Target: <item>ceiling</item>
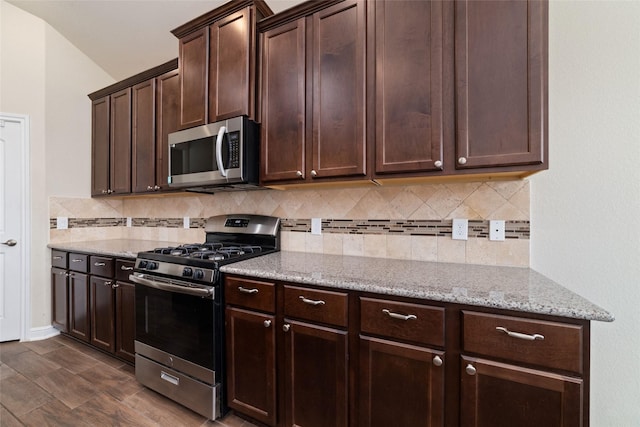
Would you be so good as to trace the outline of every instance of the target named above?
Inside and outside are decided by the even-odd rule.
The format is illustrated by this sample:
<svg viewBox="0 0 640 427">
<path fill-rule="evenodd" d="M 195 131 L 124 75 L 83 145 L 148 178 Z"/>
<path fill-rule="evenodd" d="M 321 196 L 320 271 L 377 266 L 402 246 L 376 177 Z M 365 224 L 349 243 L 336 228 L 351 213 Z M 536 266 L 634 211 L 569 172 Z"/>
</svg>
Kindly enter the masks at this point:
<svg viewBox="0 0 640 427">
<path fill-rule="evenodd" d="M 117 0 L 5 0 L 13 5 L 44 20 L 102 68 L 117 81 L 121 80 L 168 61 L 178 56 L 178 42 L 170 31 L 191 20 L 227 2 L 227 0 Z M 273 11 L 277 13 L 302 2 L 302 0 L 265 0 Z"/>
</svg>

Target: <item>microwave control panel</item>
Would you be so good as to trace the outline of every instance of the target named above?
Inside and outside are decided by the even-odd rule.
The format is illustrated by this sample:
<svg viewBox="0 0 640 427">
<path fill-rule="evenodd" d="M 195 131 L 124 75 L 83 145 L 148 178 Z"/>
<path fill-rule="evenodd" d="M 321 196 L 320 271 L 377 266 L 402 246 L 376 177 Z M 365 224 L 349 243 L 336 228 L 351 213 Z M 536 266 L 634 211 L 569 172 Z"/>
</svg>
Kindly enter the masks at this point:
<svg viewBox="0 0 640 427">
<path fill-rule="evenodd" d="M 239 130 L 234 132 L 228 132 L 229 154 L 229 159 L 228 168 L 240 168 L 240 157 L 241 153 L 240 142 L 240 134 Z"/>
</svg>

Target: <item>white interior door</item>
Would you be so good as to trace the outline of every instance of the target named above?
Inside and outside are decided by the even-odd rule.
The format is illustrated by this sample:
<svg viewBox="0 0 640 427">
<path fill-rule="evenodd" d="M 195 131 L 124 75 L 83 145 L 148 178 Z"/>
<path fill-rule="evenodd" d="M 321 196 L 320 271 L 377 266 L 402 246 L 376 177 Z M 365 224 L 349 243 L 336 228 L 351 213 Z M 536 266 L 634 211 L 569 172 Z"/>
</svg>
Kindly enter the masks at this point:
<svg viewBox="0 0 640 427">
<path fill-rule="evenodd" d="M 23 301 L 22 297 L 25 287 L 23 269 L 24 255 L 23 249 L 24 243 L 20 240 L 25 236 L 24 229 L 24 205 L 23 196 L 26 192 L 24 185 L 24 158 L 28 135 L 28 123 L 25 117 L 7 115 L 0 113 L 0 270 L 0 342 L 21 339 Z"/>
</svg>

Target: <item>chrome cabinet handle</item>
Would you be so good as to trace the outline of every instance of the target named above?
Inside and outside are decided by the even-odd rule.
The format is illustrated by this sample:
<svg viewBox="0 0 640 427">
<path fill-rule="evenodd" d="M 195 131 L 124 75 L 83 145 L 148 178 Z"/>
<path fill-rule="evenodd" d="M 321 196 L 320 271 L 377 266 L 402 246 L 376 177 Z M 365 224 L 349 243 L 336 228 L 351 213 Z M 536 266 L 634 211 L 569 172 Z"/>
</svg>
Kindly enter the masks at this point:
<svg viewBox="0 0 640 427">
<path fill-rule="evenodd" d="M 440 356 L 436 355 L 433 359 L 432 361 L 435 366 L 439 367 L 443 365 L 443 361 Z"/>
<path fill-rule="evenodd" d="M 103 283 L 105 286 L 113 287 L 114 283 L 111 281 L 107 281 Z"/>
<path fill-rule="evenodd" d="M 392 312 L 391 311 L 387 309 L 383 309 L 382 312 L 395 319 L 403 320 L 407 321 L 408 320 L 417 319 L 417 316 L 411 314 L 407 315 L 404 315 Z"/>
<path fill-rule="evenodd" d="M 289 325 L 291 324 L 284 324 L 283 326 L 283 330 L 284 332 L 288 332 L 289 331 L 291 326 Z"/>
<path fill-rule="evenodd" d="M 129 271 L 133 270 L 133 267 L 125 266 L 126 265 L 121 265 L 121 270 L 125 271 Z"/>
<path fill-rule="evenodd" d="M 465 369 L 465 371 L 467 374 L 472 376 L 476 374 L 476 369 L 473 365 L 469 364 L 468 364 Z"/>
<path fill-rule="evenodd" d="M 540 340 L 544 340 L 544 336 L 540 334 L 531 334 L 533 335 L 516 332 L 509 331 L 507 328 L 503 327 L 496 327 L 496 331 L 497 330 L 506 334 L 510 337 L 521 339 L 529 341 Z"/>
<path fill-rule="evenodd" d="M 119 287 L 120 285 L 116 283 L 112 283 L 111 286 L 112 289 L 115 289 Z"/>
<path fill-rule="evenodd" d="M 160 379 L 161 377 L 161 379 L 170 383 L 177 386 L 179 385 L 179 378 L 169 374 L 163 371 L 161 371 Z"/>
<path fill-rule="evenodd" d="M 59 260 L 63 258 L 62 256 L 54 256 L 53 259 L 55 260 Z"/>
<path fill-rule="evenodd" d="M 150 184 L 148 187 L 147 185 L 147 190 L 150 191 L 152 191 L 154 189 Z"/>
<path fill-rule="evenodd" d="M 438 160 L 434 162 L 434 166 L 438 168 L 441 168 L 443 164 L 444 163 L 440 160 Z"/>
<path fill-rule="evenodd" d="M 265 320 L 263 323 L 265 328 L 269 328 L 271 325 L 272 321 L 270 320 Z"/>
<path fill-rule="evenodd" d="M 311 170 L 311 172 L 310 172 L 312 177 L 316 177 L 318 175 L 316 171 L 315 170 Z"/>
<path fill-rule="evenodd" d="M 153 188 L 155 192 L 156 191 L 160 190 L 161 187 L 157 185 L 156 184 Z"/>
<path fill-rule="evenodd" d="M 259 292 L 259 290 L 255 288 L 249 289 L 239 286 L 238 289 L 240 292 L 248 294 L 254 294 Z"/>
<path fill-rule="evenodd" d="M 303 296 L 299 296 L 299 300 L 300 299 L 306 304 L 313 305 L 311 306 L 325 305 L 325 301 L 319 300 L 314 300 L 308 299 Z"/>
<path fill-rule="evenodd" d="M 95 261 L 94 266 L 99 266 L 97 267 L 103 266 L 107 265 L 106 264 L 102 262 L 96 262 Z"/>
<path fill-rule="evenodd" d="M 297 172 L 296 170 L 296 176 L 302 178 L 303 176 L 303 175 L 302 171 L 298 170 Z"/>
<path fill-rule="evenodd" d="M 6 245 L 12 247 L 18 244 L 17 240 L 13 239 L 10 239 L 1 243 L 4 245 Z"/>
<path fill-rule="evenodd" d="M 75 263 L 79 262 L 83 262 L 83 259 L 73 259 L 70 261 Z"/>
<path fill-rule="evenodd" d="M 467 163 L 467 159 L 465 157 L 462 157 L 458 158 L 458 163 L 461 165 L 465 165 Z"/>
</svg>

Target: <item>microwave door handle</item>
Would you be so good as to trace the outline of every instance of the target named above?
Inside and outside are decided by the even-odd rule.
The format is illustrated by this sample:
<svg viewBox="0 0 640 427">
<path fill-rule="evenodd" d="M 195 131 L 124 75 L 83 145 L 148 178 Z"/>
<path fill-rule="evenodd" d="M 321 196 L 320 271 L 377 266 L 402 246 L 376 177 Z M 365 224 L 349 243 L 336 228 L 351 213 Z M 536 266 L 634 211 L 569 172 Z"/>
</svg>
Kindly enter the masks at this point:
<svg viewBox="0 0 640 427">
<path fill-rule="evenodd" d="M 227 172 L 224 167 L 222 160 L 222 144 L 224 135 L 228 129 L 223 125 L 219 130 L 216 141 L 216 161 L 220 172 L 223 177 L 227 177 Z"/>
</svg>

